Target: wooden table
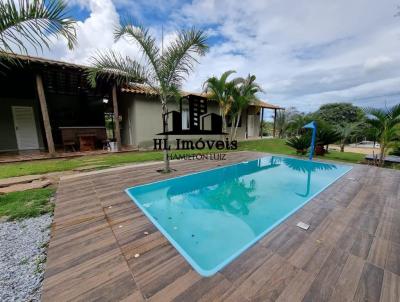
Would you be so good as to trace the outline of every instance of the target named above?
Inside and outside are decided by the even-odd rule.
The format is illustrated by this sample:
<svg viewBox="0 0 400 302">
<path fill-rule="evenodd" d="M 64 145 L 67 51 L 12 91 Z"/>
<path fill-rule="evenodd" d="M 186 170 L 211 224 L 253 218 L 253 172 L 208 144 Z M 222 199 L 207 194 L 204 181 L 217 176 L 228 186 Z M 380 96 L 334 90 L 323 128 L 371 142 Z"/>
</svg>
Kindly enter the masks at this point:
<svg viewBox="0 0 400 302">
<path fill-rule="evenodd" d="M 95 150 L 96 135 L 94 134 L 81 134 L 83 135 L 78 135 L 79 139 L 79 145 L 80 151 L 91 151 Z"/>
</svg>

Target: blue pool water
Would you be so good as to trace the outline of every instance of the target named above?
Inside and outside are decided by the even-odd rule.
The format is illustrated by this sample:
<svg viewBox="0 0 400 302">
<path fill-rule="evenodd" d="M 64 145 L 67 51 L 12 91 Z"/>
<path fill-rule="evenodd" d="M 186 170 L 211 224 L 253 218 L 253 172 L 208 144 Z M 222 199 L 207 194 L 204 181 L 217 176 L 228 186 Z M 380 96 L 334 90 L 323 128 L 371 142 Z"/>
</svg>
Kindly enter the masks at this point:
<svg viewBox="0 0 400 302">
<path fill-rule="evenodd" d="M 289 216 L 305 204 L 313 197 L 350 170 L 350 166 L 308 161 L 282 157 L 270 156 L 259 159 L 219 168 L 130 188 L 126 191 L 136 204 L 186 259 L 198 273 L 204 276 L 210 276 L 226 265 Z"/>
</svg>

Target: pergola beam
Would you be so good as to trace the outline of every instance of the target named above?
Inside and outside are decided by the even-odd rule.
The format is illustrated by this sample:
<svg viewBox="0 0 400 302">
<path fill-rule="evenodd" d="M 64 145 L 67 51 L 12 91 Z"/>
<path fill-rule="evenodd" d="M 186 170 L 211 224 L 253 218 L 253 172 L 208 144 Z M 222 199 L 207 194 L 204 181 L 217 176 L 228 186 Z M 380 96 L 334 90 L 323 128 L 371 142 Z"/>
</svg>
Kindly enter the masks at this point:
<svg viewBox="0 0 400 302">
<path fill-rule="evenodd" d="M 55 149 L 54 142 L 52 134 L 51 126 L 48 111 L 47 104 L 44 91 L 42 78 L 40 74 L 36 74 L 36 84 L 38 96 L 42 114 L 43 123 L 44 125 L 47 144 L 50 155 L 53 156 L 55 155 Z"/>
<path fill-rule="evenodd" d="M 274 112 L 274 117 L 273 132 L 273 136 L 275 139 L 276 133 L 276 122 L 277 114 L 277 110 L 275 107 Z"/>
<path fill-rule="evenodd" d="M 261 107 L 261 115 L 260 128 L 260 132 L 259 134 L 261 139 L 263 135 L 263 129 L 262 129 L 264 118 L 264 109 L 265 108 Z"/>
</svg>

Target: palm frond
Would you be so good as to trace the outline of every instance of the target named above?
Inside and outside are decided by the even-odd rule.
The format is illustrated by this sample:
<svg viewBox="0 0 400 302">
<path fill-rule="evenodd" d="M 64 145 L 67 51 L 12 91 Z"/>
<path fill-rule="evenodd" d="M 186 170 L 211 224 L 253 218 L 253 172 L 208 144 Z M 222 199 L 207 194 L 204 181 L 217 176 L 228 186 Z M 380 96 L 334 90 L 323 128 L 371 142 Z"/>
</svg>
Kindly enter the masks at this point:
<svg viewBox="0 0 400 302">
<path fill-rule="evenodd" d="M 189 73 L 193 70 L 195 63 L 198 63 L 197 59 L 194 55 L 203 56 L 208 49 L 206 42 L 207 36 L 204 31 L 193 28 L 189 30 L 180 31 L 175 41 L 170 44 L 162 55 L 161 64 L 161 75 L 166 85 L 172 84 L 179 87 L 181 83 Z"/>
<path fill-rule="evenodd" d="M 160 50 L 156 42 L 155 38 L 151 36 L 148 29 L 146 29 L 140 25 L 135 26 L 133 22 L 128 19 L 123 22 L 119 27 L 115 29 L 114 34 L 115 40 L 117 41 L 123 37 L 130 41 L 134 42 L 138 44 L 145 56 L 147 61 L 152 67 L 155 73 L 158 78 L 160 77 Z"/>
<path fill-rule="evenodd" d="M 68 14 L 66 3 L 61 0 L 19 0 L 18 6 L 11 0 L 0 1 L 0 52 L 13 52 L 16 48 L 22 52 L 27 53 L 27 44 L 36 49 L 43 50 L 43 47 L 49 48 L 51 43 L 51 38 L 62 36 L 67 39 L 69 49 L 71 49 L 77 44 L 75 26 L 75 21 Z"/>
<path fill-rule="evenodd" d="M 227 71 L 226 71 L 222 74 L 220 79 L 221 83 L 226 83 L 227 79 L 231 74 L 236 73 L 236 71 L 234 70 L 229 70 Z"/>
<path fill-rule="evenodd" d="M 149 72 L 142 65 L 137 62 L 132 60 L 128 57 L 123 57 L 122 55 L 112 51 L 110 51 L 103 53 L 99 53 L 95 56 L 91 58 L 91 63 L 92 67 L 88 70 L 87 75 L 88 80 L 92 87 L 96 86 L 98 80 L 112 80 L 118 85 L 127 84 L 131 82 L 144 83 L 151 85 Z"/>
</svg>

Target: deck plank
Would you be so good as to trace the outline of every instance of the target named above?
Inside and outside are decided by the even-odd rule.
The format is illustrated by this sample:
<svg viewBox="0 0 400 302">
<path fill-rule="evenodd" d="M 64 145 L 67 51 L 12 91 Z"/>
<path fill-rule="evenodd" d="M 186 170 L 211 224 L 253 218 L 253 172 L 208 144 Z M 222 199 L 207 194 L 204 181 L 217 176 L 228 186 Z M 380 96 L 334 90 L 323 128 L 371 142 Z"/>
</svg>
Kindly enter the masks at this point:
<svg viewBox="0 0 400 302">
<path fill-rule="evenodd" d="M 283 302 L 310 301 L 400 301 L 400 171 L 357 165 L 347 174 L 321 193 L 214 276 L 205 279 L 196 273 L 187 262 L 156 228 L 123 191 L 127 187 L 199 171 L 246 160 L 258 158 L 265 154 L 252 152 L 229 153 L 226 161 L 175 161 L 171 163 L 176 171 L 169 175 L 160 174 L 155 171 L 161 165 L 149 165 L 102 172 L 79 177 L 70 177 L 61 181 L 56 196 L 56 205 L 46 268 L 42 301 L 93 301 L 97 300 L 120 301 L 275 301 Z M 300 220 L 311 225 L 308 231 L 301 230 L 295 226 Z"/>
</svg>

